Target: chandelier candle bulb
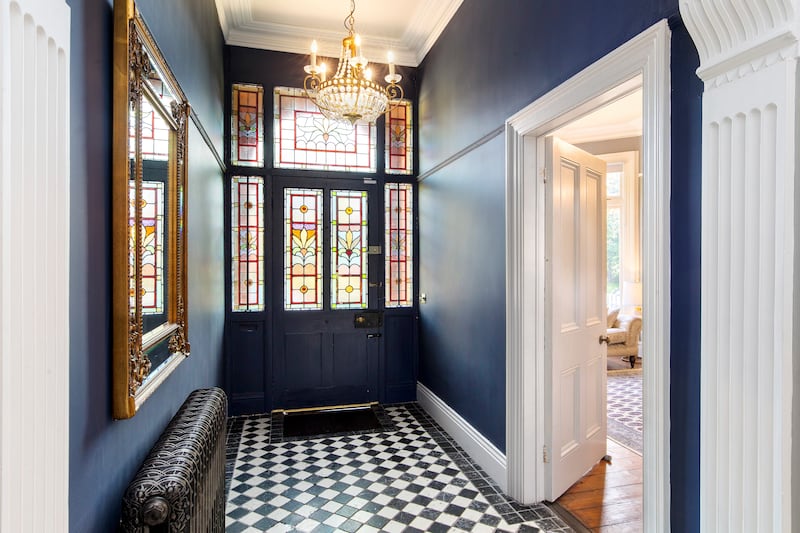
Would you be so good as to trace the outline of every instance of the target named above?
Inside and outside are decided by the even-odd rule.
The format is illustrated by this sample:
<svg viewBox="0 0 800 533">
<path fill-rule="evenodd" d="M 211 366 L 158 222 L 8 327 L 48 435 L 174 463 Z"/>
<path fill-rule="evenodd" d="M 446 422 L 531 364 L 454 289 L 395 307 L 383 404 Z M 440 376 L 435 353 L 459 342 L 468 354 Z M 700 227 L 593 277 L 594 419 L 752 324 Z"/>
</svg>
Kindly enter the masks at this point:
<svg viewBox="0 0 800 533">
<path fill-rule="evenodd" d="M 319 67 L 319 71 L 321 82 L 325 82 L 327 78 L 327 68 L 326 63 L 322 62 L 324 63 L 320 63 Z"/>
<path fill-rule="evenodd" d="M 311 55 L 310 60 L 312 67 L 316 67 L 317 65 L 317 54 L 318 48 L 317 41 L 313 40 L 311 44 Z"/>
<path fill-rule="evenodd" d="M 395 71 L 394 56 L 393 52 L 389 51 L 387 54 L 387 56 L 389 67 L 389 73 L 390 77 L 395 75 Z"/>
</svg>

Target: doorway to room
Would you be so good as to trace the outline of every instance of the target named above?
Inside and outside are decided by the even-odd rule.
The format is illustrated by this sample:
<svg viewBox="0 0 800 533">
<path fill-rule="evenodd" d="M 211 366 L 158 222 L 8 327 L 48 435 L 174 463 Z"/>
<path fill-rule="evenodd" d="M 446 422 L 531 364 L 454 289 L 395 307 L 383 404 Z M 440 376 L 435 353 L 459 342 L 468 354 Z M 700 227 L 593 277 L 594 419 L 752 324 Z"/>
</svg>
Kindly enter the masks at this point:
<svg viewBox="0 0 800 533">
<path fill-rule="evenodd" d="M 598 462 L 555 501 L 559 507 L 569 513 L 589 530 L 611 527 L 642 530 L 642 461 L 643 445 L 642 390 L 642 360 L 640 356 L 640 334 L 642 329 L 641 234 L 641 175 L 640 164 L 642 124 L 642 89 L 637 90 L 555 131 L 553 135 L 578 150 L 605 162 L 605 289 L 607 357 L 604 363 L 607 380 L 606 395 L 607 460 Z M 593 246 L 585 246 L 585 253 L 591 253 Z M 560 226 L 562 222 L 554 218 L 554 225 Z"/>
<path fill-rule="evenodd" d="M 642 140 L 641 163 L 643 176 L 641 238 L 643 305 L 648 323 L 642 349 L 647 359 L 643 374 L 646 400 L 643 445 L 643 499 L 648 502 L 642 520 L 644 529 L 658 529 L 669 523 L 669 274 L 670 137 L 669 128 L 669 27 L 663 20 L 511 117 L 507 123 L 508 293 L 520 295 L 508 299 L 507 359 L 508 363 L 507 464 L 509 493 L 522 502 L 546 499 L 553 455 L 569 454 L 571 446 L 549 449 L 547 444 L 553 431 L 553 355 L 550 343 L 552 320 L 547 239 L 553 220 L 546 209 L 547 175 L 545 168 L 545 137 L 562 127 L 642 88 Z"/>
</svg>

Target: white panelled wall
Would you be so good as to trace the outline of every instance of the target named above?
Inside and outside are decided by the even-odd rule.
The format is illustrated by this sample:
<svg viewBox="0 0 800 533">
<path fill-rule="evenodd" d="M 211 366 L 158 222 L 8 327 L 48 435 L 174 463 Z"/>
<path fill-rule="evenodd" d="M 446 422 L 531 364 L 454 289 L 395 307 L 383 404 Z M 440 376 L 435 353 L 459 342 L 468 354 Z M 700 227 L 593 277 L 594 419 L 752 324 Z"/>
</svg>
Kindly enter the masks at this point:
<svg viewBox="0 0 800 533">
<path fill-rule="evenodd" d="M 791 442 L 792 432 L 793 347 L 795 253 L 797 206 L 795 195 L 796 165 L 798 21 L 798 0 L 683 0 L 679 8 L 700 55 L 701 65 L 697 73 L 706 85 L 703 97 L 701 397 L 701 531 L 753 532 L 757 531 L 792 532 Z"/>
<path fill-rule="evenodd" d="M 69 69 L 70 9 L 62 0 L 0 0 L 0 532 L 62 532 L 68 530 L 69 306 Z"/>
</svg>

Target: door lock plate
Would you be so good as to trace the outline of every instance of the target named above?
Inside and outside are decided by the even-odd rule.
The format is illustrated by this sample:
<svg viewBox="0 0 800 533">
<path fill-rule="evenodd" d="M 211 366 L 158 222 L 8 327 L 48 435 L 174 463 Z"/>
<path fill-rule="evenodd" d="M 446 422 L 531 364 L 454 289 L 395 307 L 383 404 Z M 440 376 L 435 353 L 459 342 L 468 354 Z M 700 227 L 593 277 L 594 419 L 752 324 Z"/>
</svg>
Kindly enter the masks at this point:
<svg viewBox="0 0 800 533">
<path fill-rule="evenodd" d="M 363 311 L 355 314 L 354 321 L 354 328 L 378 328 L 382 326 L 383 320 L 383 311 Z"/>
</svg>

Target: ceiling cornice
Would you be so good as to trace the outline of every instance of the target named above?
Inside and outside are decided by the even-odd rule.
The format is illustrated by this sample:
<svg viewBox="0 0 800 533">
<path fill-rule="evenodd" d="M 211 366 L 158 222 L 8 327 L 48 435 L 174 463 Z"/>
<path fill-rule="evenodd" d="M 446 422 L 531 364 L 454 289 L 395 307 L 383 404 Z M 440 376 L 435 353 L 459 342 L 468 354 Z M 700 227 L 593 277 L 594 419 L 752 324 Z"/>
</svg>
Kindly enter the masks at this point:
<svg viewBox="0 0 800 533">
<path fill-rule="evenodd" d="M 416 62 L 413 66 L 418 66 L 430 50 L 460 6 L 463 0 L 450 0 L 446 2 L 431 0 L 427 0 L 416 13 L 411 23 L 403 36 L 403 44 L 409 49 L 416 53 Z"/>
<path fill-rule="evenodd" d="M 343 32 L 263 22 L 254 20 L 251 8 L 251 0 L 216 0 L 217 10 L 226 44 L 301 54 L 308 54 L 310 40 L 317 39 L 320 56 L 339 58 Z M 386 50 L 393 50 L 397 65 L 418 66 L 464 0 L 426 0 L 420 5 L 400 40 L 387 39 L 376 35 L 362 34 L 364 42 L 363 54 L 372 62 L 386 62 Z"/>
</svg>

